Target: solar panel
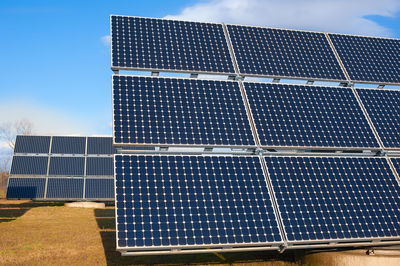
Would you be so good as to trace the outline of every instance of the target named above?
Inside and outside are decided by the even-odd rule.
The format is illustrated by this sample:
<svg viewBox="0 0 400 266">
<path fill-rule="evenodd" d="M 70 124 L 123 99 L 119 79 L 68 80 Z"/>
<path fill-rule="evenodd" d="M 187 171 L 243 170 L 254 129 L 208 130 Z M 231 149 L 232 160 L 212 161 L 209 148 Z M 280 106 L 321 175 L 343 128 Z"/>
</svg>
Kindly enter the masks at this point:
<svg viewBox="0 0 400 266">
<path fill-rule="evenodd" d="M 244 85 L 259 138 L 262 146 L 295 147 L 367 147 L 378 148 L 379 145 L 353 93 L 352 89 L 348 88 L 277 84 L 257 83 L 251 83 L 245 82 Z"/>
<path fill-rule="evenodd" d="M 323 33 L 255 27 L 231 25 L 227 25 L 228 30 L 239 69 L 239 72 L 244 75 L 257 76 L 280 77 L 288 77 L 305 79 L 344 80 L 346 79 L 328 41 Z"/>
<path fill-rule="evenodd" d="M 179 21 L 161 19 L 118 16 L 111 16 L 111 39 L 112 51 L 111 68 L 177 71 L 213 72 L 218 73 L 234 73 L 234 68 L 223 29 L 222 24 L 203 23 Z"/>
<path fill-rule="evenodd" d="M 355 36 L 339 34 L 328 34 L 331 40 L 352 81 L 359 82 L 373 82 L 386 84 L 391 83 L 400 84 L 400 39 L 394 39 L 370 37 Z"/>
<path fill-rule="evenodd" d="M 27 199 L 40 199 L 44 197 L 45 186 L 46 180 L 45 178 L 10 178 L 8 184 L 6 198 L 9 199 L 18 199 L 22 198 Z"/>
<path fill-rule="evenodd" d="M 115 148 L 113 148 L 112 143 L 112 138 L 108 137 L 88 137 L 87 140 L 87 154 L 114 154 L 115 152 Z"/>
<path fill-rule="evenodd" d="M 400 90 L 366 89 L 357 89 L 357 92 L 383 144 L 387 148 L 400 148 Z"/>
<path fill-rule="evenodd" d="M 83 199 L 83 190 L 84 178 L 48 178 L 47 193 L 47 198 L 58 199 Z"/>
<path fill-rule="evenodd" d="M 212 245 L 217 246 L 230 245 L 271 245 L 282 241 L 264 176 L 259 157 L 249 156 L 203 156 L 115 155 L 117 249 L 163 248 L 196 246 L 202 248 Z"/>
<path fill-rule="evenodd" d="M 265 157 L 268 170 L 286 234 L 289 242 L 326 241 L 338 240 L 346 242 L 376 239 L 386 240 L 400 238 L 400 188 L 385 158 L 349 157 L 291 157 Z"/>
<path fill-rule="evenodd" d="M 162 144 L 179 145 L 250 146 L 255 145 L 251 129 L 238 83 L 231 81 L 220 81 L 189 79 L 142 77 L 113 75 L 114 129 L 114 140 L 116 144 Z"/>
<path fill-rule="evenodd" d="M 113 176 L 113 169 L 114 167 L 113 162 L 113 158 L 111 157 L 107 158 L 97 157 L 88 157 L 87 160 L 86 174 L 89 176 Z"/>
<path fill-rule="evenodd" d="M 85 187 L 85 198 L 88 199 L 114 199 L 114 179 L 95 179 L 89 178 L 84 182 L 86 182 Z"/>
<path fill-rule="evenodd" d="M 58 136 L 54 136 L 52 140 L 52 146 L 51 153 L 64 154 L 85 154 L 86 144 L 86 138 L 84 137 L 74 137 Z"/>
<path fill-rule="evenodd" d="M 13 156 L 13 158 L 10 173 L 12 175 L 34 175 L 32 176 L 41 175 L 46 175 L 47 171 L 48 157 L 40 156 Z"/>
<path fill-rule="evenodd" d="M 48 154 L 49 152 L 50 140 L 51 136 L 35 136 L 21 135 L 17 135 L 14 149 L 14 153 L 39 153 Z"/>
<path fill-rule="evenodd" d="M 50 162 L 49 175 L 71 176 L 82 176 L 84 175 L 85 159 L 84 157 L 51 157 Z"/>
</svg>

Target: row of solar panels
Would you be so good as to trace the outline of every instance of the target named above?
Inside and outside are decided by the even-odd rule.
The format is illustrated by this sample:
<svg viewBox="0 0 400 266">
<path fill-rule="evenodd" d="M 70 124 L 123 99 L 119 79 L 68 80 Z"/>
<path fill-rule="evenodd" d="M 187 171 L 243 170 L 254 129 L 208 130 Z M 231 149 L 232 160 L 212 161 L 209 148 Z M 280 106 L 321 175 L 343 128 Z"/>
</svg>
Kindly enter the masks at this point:
<svg viewBox="0 0 400 266">
<path fill-rule="evenodd" d="M 400 158 L 345 157 L 301 156 L 263 156 L 147 155 L 116 155 L 115 160 L 117 249 L 124 251 L 138 251 L 142 249 L 160 250 L 219 247 L 260 246 L 266 248 L 286 244 L 306 247 L 318 243 L 329 246 L 353 242 L 354 246 L 373 241 L 400 241 L 400 189 L 397 173 L 400 173 Z"/>
<path fill-rule="evenodd" d="M 182 78 L 141 77 L 137 76 L 113 75 L 113 108 L 114 144 L 119 145 L 149 145 L 234 146 L 253 146 L 258 145 L 265 148 L 301 148 L 380 149 L 380 140 L 386 149 L 400 149 L 400 91 L 384 89 L 356 89 L 341 87 L 330 87 L 303 85 L 206 80 Z"/>
<path fill-rule="evenodd" d="M 238 74 L 244 76 L 252 76 L 341 81 L 349 79 L 354 82 L 364 82 L 390 84 L 400 84 L 400 40 L 395 39 L 355 36 L 257 27 L 178 21 L 161 19 L 120 16 L 111 17 L 111 69 L 119 69 L 208 73 Z M 235 61 L 239 69 L 235 72 Z M 345 70 L 340 67 L 342 63 Z"/>
<path fill-rule="evenodd" d="M 48 200 L 107 200 L 114 201 L 114 178 L 57 178 L 35 177 L 23 178 L 11 177 L 9 180 L 6 197 L 9 199 L 25 199 Z"/>
</svg>

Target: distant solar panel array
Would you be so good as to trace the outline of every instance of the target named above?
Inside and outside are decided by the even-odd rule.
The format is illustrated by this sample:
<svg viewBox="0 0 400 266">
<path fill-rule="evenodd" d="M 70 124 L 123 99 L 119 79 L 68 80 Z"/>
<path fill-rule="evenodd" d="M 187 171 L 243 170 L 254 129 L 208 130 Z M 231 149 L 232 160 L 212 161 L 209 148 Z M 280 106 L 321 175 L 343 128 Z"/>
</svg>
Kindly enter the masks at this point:
<svg viewBox="0 0 400 266">
<path fill-rule="evenodd" d="M 7 192 L 7 198 L 30 199 L 64 200 L 83 199 L 111 200 L 114 196 L 113 175 L 113 159 L 114 149 L 112 146 L 112 138 L 108 137 L 88 137 L 36 136 L 17 136 Z"/>
</svg>

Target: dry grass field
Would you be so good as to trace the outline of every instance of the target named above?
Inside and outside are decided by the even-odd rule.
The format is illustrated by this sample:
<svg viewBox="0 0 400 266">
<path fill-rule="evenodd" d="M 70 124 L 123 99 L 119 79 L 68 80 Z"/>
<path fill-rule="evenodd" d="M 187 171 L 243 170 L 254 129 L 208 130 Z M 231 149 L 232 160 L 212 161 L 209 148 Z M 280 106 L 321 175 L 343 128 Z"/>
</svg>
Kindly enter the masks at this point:
<svg viewBox="0 0 400 266">
<path fill-rule="evenodd" d="M 188 255 L 121 257 L 119 252 L 115 251 L 115 232 L 114 207 L 108 207 L 102 209 L 65 208 L 62 203 L 54 203 L 23 201 L 16 201 L 0 200 L 0 265 L 112 265 L 163 264 L 173 265 L 186 264 L 219 264 L 250 265 L 300 265 L 294 254 L 285 254 L 282 258 L 273 253 L 259 252 Z"/>
</svg>

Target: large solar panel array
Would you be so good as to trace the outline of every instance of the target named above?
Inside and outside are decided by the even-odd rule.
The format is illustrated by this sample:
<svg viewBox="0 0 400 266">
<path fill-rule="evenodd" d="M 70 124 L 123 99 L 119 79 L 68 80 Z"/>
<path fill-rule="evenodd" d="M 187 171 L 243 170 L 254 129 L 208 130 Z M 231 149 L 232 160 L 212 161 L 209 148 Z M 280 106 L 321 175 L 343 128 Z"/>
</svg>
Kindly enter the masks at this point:
<svg viewBox="0 0 400 266">
<path fill-rule="evenodd" d="M 370 37 L 355 36 L 339 34 L 328 34 L 331 40 L 352 81 L 357 82 L 374 82 L 386 84 L 391 83 L 400 83 L 400 39 L 393 39 Z"/>
<path fill-rule="evenodd" d="M 114 197 L 114 189 L 112 185 L 113 179 L 113 159 L 114 149 L 112 146 L 112 138 L 108 137 L 89 137 L 37 136 L 17 136 L 7 192 L 6 198 L 61 200 L 89 199 L 110 200 Z"/>
<path fill-rule="evenodd" d="M 368 147 L 379 148 L 379 145 L 357 100 L 350 88 L 274 84 L 262 83 L 244 83 L 244 85 L 259 138 L 261 146 L 296 147 L 340 147 L 345 148 Z"/>
<path fill-rule="evenodd" d="M 114 124 L 114 140 L 116 144 L 166 144 L 175 145 L 248 146 L 255 145 L 250 125 L 238 82 L 188 79 L 176 78 L 140 77 L 113 75 Z"/>
</svg>

